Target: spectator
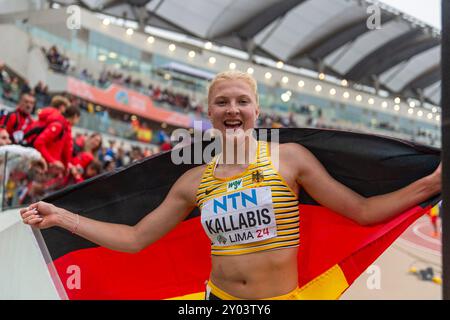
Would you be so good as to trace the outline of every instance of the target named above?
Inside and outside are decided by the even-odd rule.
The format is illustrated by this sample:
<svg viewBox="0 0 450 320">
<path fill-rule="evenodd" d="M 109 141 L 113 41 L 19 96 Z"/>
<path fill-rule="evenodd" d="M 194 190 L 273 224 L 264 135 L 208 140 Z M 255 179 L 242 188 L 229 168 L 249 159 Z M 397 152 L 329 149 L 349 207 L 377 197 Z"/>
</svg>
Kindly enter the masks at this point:
<svg viewBox="0 0 450 320">
<path fill-rule="evenodd" d="M 107 172 L 109 172 L 114 171 L 114 170 L 116 167 L 116 163 L 114 158 L 109 155 L 105 155 L 104 159 L 103 160 L 103 170 Z"/>
<path fill-rule="evenodd" d="M 44 108 L 39 111 L 38 116 L 38 122 L 34 126 L 40 126 L 45 125 L 50 122 L 61 118 L 62 115 L 71 104 L 69 100 L 63 96 L 57 95 L 52 98 L 49 106 Z"/>
<path fill-rule="evenodd" d="M 83 182 L 83 181 L 91 178 L 101 173 L 102 171 L 102 165 L 99 161 L 94 159 L 87 166 L 85 170 L 83 170 L 78 166 L 71 166 L 69 172 L 69 174 L 66 179 L 65 184 L 66 185 Z"/>
<path fill-rule="evenodd" d="M 172 148 L 172 146 L 170 142 L 170 139 L 166 139 L 161 145 L 161 150 L 162 152 L 171 150 Z"/>
<path fill-rule="evenodd" d="M 34 107 L 35 103 L 35 97 L 28 93 L 23 93 L 20 98 L 19 102 L 15 111 L 3 116 L 0 121 L 0 125 L 5 126 L 8 133 L 9 133 L 11 140 L 15 143 L 21 143 L 24 137 L 24 135 L 32 126 L 34 122 L 31 116 L 31 113 Z"/>
<path fill-rule="evenodd" d="M 0 83 L 3 83 L 10 79 L 10 77 L 8 73 L 4 64 L 0 62 Z"/>
<path fill-rule="evenodd" d="M 102 138 L 100 133 L 94 132 L 87 138 L 84 144 L 83 150 L 74 156 L 71 162 L 73 165 L 78 166 L 85 172 L 89 164 L 93 161 L 98 158 L 98 152 L 102 145 Z"/>
<path fill-rule="evenodd" d="M 29 83 L 27 79 L 26 78 L 21 86 L 20 91 L 20 93 L 31 93 L 31 89 L 29 85 Z"/>
<path fill-rule="evenodd" d="M 94 159 L 95 160 L 91 161 L 87 167 L 83 176 L 84 179 L 88 179 L 93 177 L 101 173 L 102 173 L 102 165 L 99 161 Z"/>
<path fill-rule="evenodd" d="M 116 163 L 116 167 L 121 167 L 129 164 L 130 163 L 130 159 L 128 155 L 125 152 L 124 148 L 122 146 L 118 148 Z"/>
<path fill-rule="evenodd" d="M 20 89 L 19 78 L 15 76 L 15 77 L 12 78 L 10 85 L 10 95 L 9 100 L 13 102 L 17 102 L 19 100 L 20 94 Z"/>
<path fill-rule="evenodd" d="M 0 194 L 3 194 L 3 188 L 6 184 L 17 186 L 27 180 L 27 174 L 43 174 L 47 169 L 47 164 L 38 151 L 34 149 L 12 144 L 7 131 L 5 127 L 0 127 L 0 165 L 7 166 L 0 171 Z M 13 198 L 15 197 L 15 192 L 8 192 L 9 194 L 7 201 L 8 205 L 12 205 Z M 36 186 L 30 181 L 26 184 L 31 187 Z M 0 207 L 2 207 L 3 195 L 0 199 Z M 14 174 L 12 173 L 20 171 L 21 175 Z M 20 179 L 15 179 L 18 175 Z"/>
<path fill-rule="evenodd" d="M 6 145 L 10 145 L 12 142 L 10 138 L 9 134 L 6 129 L 6 127 L 2 126 L 0 128 L 0 147 Z"/>
<path fill-rule="evenodd" d="M 34 91 L 36 99 L 36 108 L 39 109 L 48 104 L 49 103 L 50 97 L 48 93 L 48 87 L 44 86 L 45 85 L 41 82 L 43 81 L 39 81 L 35 87 L 34 86 Z"/>
<path fill-rule="evenodd" d="M 62 117 L 56 113 L 51 116 L 49 121 L 45 126 L 42 132 L 35 138 L 34 146 L 43 156 L 48 163 L 50 167 L 53 167 L 57 170 L 63 170 L 67 169 L 69 164 L 72 160 L 73 144 L 72 140 L 71 127 L 79 121 L 80 115 L 80 110 L 74 106 L 69 106 L 64 113 Z"/>
<path fill-rule="evenodd" d="M 76 155 L 84 150 L 85 142 L 86 144 L 87 134 L 77 133 L 74 139 L 73 140 L 73 156 L 77 156 Z"/>
</svg>

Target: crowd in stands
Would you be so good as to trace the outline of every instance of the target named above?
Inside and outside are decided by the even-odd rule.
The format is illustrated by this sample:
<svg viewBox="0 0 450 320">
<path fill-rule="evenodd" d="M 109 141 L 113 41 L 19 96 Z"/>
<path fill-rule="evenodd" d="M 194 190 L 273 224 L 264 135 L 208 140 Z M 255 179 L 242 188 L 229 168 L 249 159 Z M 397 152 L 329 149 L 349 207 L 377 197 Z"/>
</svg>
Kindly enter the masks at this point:
<svg viewBox="0 0 450 320">
<path fill-rule="evenodd" d="M 179 111 L 186 112 L 195 111 L 193 112 L 204 113 L 204 107 L 198 102 L 187 95 L 174 92 L 168 88 L 162 88 L 157 85 L 149 84 L 145 86 L 140 79 L 134 79 L 129 75 L 127 76 L 120 72 L 116 71 L 103 70 L 100 74 L 98 79 L 96 79 L 84 69 L 80 75 L 80 79 L 97 84 L 101 87 L 106 87 L 111 83 L 123 86 L 143 93 L 150 97 L 158 104 L 165 103 L 171 106 L 179 109 Z"/>
<path fill-rule="evenodd" d="M 61 53 L 56 46 L 51 46 L 48 50 L 43 47 L 41 49 L 46 57 L 49 63 L 49 67 L 55 71 L 66 73 L 69 69 L 71 65 L 70 60 L 67 56 Z"/>
<path fill-rule="evenodd" d="M 104 172 L 110 171 L 142 159 L 160 151 L 151 147 L 142 148 L 134 146 L 128 151 L 123 144 L 119 144 L 114 140 L 110 140 L 108 145 L 104 146 L 102 134 L 96 132 L 89 134 L 72 134 L 72 127 L 77 124 L 80 118 L 80 109 L 64 96 L 54 96 L 51 100 L 49 105 L 36 110 L 37 98 L 31 90 L 22 92 L 15 110 L 8 112 L 2 112 L 0 119 L 0 164 L 8 169 L 8 176 L 1 176 L 1 189 L 5 188 L 5 205 L 20 204 L 35 201 L 52 192 L 72 184 L 78 183 Z M 171 150 L 171 145 L 168 135 L 162 135 L 161 150 Z M 12 163 L 21 163 L 12 167 Z"/>
<path fill-rule="evenodd" d="M 206 118 L 206 108 L 201 102 L 197 101 L 188 95 L 176 92 L 167 87 L 166 88 L 150 83 L 146 85 L 139 79 L 133 79 L 133 77 L 117 70 L 111 70 L 104 69 L 97 78 L 86 69 L 82 69 L 81 72 L 75 74 L 79 79 L 95 85 L 104 88 L 112 84 L 116 84 L 145 94 L 151 98 L 157 104 L 165 104 L 181 112 L 193 112 Z M 259 122 L 259 126 L 274 127 L 287 127 L 297 126 L 292 113 L 287 116 L 273 113 L 265 113 Z M 47 53 L 50 64 L 53 61 L 64 60 L 64 56 L 60 54 L 57 48 L 54 46 L 48 50 L 54 57 L 51 61 Z M 296 112 L 300 114 L 310 114 L 309 107 L 301 105 Z M 59 68 L 57 71 L 66 73 L 67 67 L 63 70 Z M 71 65 L 68 61 L 65 65 Z"/>
</svg>

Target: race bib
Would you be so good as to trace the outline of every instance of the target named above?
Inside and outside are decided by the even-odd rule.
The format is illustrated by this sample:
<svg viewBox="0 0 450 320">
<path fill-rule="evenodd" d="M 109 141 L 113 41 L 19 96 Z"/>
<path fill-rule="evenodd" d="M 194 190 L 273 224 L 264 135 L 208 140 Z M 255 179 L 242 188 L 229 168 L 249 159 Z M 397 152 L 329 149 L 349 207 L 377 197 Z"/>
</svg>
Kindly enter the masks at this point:
<svg viewBox="0 0 450 320">
<path fill-rule="evenodd" d="M 15 142 L 18 143 L 22 141 L 24 136 L 24 132 L 22 130 L 18 130 L 18 131 L 13 132 L 13 137 Z"/>
<path fill-rule="evenodd" d="M 259 187 L 235 192 L 208 200 L 203 206 L 201 216 L 202 226 L 209 237 L 213 246 L 227 246 L 250 243 L 264 240 L 276 237 L 277 235 L 275 215 L 273 207 L 271 191 L 271 187 Z"/>
</svg>

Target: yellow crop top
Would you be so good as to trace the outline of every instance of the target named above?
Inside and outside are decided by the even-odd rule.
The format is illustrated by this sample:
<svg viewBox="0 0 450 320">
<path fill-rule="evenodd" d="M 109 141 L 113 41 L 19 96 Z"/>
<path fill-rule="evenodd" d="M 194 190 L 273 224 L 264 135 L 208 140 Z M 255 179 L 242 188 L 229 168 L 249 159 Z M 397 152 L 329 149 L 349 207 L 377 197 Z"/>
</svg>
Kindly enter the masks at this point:
<svg viewBox="0 0 450 320">
<path fill-rule="evenodd" d="M 258 142 L 256 162 L 250 164 L 245 171 L 238 175 L 227 178 L 218 178 L 213 175 L 218 160 L 217 156 L 207 165 L 197 192 L 197 204 L 201 212 L 201 220 L 203 228 L 211 241 L 212 255 L 237 255 L 269 250 L 295 247 L 299 246 L 299 223 L 298 198 L 274 167 L 271 161 L 268 142 Z"/>
</svg>

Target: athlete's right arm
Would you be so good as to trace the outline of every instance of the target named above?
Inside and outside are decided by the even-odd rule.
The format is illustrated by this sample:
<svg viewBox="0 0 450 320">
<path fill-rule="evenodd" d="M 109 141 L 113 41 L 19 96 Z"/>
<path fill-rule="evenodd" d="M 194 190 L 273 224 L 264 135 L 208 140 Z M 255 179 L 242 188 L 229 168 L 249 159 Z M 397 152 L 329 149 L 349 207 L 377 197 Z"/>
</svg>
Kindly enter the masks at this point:
<svg viewBox="0 0 450 320">
<path fill-rule="evenodd" d="M 179 222 L 183 221 L 196 205 L 196 188 L 200 182 L 203 165 L 192 169 L 188 171 L 179 178 L 172 187 L 163 202 L 149 214 L 144 217 L 139 223 L 134 226 L 102 222 L 75 214 L 69 211 L 44 202 L 35 203 L 26 208 L 20 210 L 23 222 L 37 228 L 43 229 L 56 226 L 69 230 L 86 239 L 99 245 L 113 250 L 132 253 L 140 251 L 150 244 L 161 238 L 176 226 Z"/>
</svg>

